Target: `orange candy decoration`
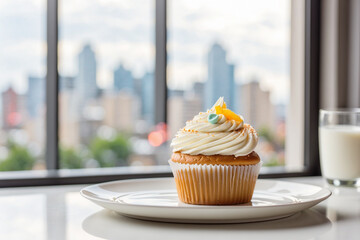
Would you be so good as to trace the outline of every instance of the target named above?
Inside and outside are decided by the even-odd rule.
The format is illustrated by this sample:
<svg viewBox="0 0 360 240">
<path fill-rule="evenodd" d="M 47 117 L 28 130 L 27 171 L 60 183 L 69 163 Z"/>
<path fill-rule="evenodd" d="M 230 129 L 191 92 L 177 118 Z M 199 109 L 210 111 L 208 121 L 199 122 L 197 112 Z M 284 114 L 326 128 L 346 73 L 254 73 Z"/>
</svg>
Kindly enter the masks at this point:
<svg viewBox="0 0 360 240">
<path fill-rule="evenodd" d="M 215 106 L 216 114 L 222 114 L 223 112 L 223 108 L 219 106 Z"/>
<path fill-rule="evenodd" d="M 235 114 L 235 113 L 228 109 L 226 109 L 226 105 L 224 103 L 223 107 L 217 106 L 215 106 L 216 115 L 217 114 L 222 114 L 229 120 L 234 120 L 240 122 L 242 122 L 242 120 L 239 115 Z"/>
</svg>

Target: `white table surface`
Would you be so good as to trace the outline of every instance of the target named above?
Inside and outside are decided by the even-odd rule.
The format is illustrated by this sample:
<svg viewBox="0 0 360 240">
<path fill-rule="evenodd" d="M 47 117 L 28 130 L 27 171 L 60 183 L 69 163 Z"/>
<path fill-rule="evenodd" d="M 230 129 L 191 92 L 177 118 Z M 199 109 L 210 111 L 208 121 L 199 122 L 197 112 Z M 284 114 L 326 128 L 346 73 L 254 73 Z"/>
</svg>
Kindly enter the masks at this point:
<svg viewBox="0 0 360 240">
<path fill-rule="evenodd" d="M 305 177 L 303 178 L 289 178 L 280 180 L 292 181 L 328 187 L 334 192 L 329 199 L 310 209 L 287 218 L 265 222 L 238 224 L 215 224 L 211 225 L 199 224 L 186 224 L 164 223 L 145 221 L 127 218 L 103 209 L 80 196 L 79 191 L 85 185 L 38 187 L 0 189 L 0 239 L 29 239 L 33 240 L 50 239 L 179 239 L 183 240 L 220 239 L 245 239 L 249 240 L 262 239 L 328 239 L 360 239 L 360 189 L 352 188 L 339 188 L 329 187 L 320 177 Z"/>
</svg>

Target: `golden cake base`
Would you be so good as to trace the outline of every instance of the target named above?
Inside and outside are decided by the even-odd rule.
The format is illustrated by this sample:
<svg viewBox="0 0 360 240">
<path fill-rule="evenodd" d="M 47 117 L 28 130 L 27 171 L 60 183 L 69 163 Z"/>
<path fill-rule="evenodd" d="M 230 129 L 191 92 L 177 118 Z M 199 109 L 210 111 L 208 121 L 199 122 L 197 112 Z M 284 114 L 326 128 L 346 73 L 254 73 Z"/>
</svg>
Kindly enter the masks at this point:
<svg viewBox="0 0 360 240">
<path fill-rule="evenodd" d="M 250 202 L 254 191 L 256 181 L 262 164 L 261 162 L 251 165 L 223 165 L 201 164 L 191 164 L 175 162 L 173 160 L 169 160 L 170 165 L 174 175 L 178 196 L 180 201 L 190 204 L 209 205 L 230 205 Z"/>
</svg>

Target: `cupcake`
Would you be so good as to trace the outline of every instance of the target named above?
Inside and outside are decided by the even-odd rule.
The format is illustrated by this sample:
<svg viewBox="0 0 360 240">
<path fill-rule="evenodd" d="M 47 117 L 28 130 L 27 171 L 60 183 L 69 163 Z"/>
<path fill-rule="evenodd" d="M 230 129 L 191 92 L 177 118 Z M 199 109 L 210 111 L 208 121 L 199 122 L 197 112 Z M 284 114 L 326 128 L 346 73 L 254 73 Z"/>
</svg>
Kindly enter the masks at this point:
<svg viewBox="0 0 360 240">
<path fill-rule="evenodd" d="M 261 164 L 260 158 L 254 150 L 258 141 L 258 137 L 254 128 L 248 124 L 245 124 L 242 116 L 236 114 L 228 109 L 224 100 L 221 96 L 210 110 L 206 112 L 201 112 L 191 120 L 186 122 L 186 126 L 178 131 L 171 143 L 173 149 L 173 153 L 169 161 L 174 177 L 178 194 L 180 201 L 190 204 L 209 205 L 223 205 L 238 204 L 250 202 L 254 191 L 256 181 L 260 170 Z"/>
</svg>

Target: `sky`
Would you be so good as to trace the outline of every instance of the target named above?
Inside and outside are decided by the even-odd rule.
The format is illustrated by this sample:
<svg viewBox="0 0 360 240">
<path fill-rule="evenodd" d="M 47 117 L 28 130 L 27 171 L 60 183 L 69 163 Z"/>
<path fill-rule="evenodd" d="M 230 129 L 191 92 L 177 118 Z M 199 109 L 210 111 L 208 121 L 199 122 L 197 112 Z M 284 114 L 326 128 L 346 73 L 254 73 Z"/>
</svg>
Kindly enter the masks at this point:
<svg viewBox="0 0 360 240">
<path fill-rule="evenodd" d="M 239 0 L 225 0 L 221 1 L 205 0 L 168 0 L 168 84 L 171 89 L 188 89 L 194 81 L 207 81 L 207 53 L 214 42 L 220 43 L 226 50 L 229 63 L 235 64 L 235 78 L 237 83 L 244 83 L 254 79 L 260 80 L 261 88 L 272 91 L 272 99 L 276 102 L 286 102 L 289 94 L 290 12 L 290 0 L 255 0 L 251 1 Z M 112 86 L 113 70 L 120 64 L 132 71 L 135 77 L 141 77 L 146 71 L 153 71 L 155 54 L 154 41 L 155 2 L 151 0 L 59 0 L 59 71 L 61 75 L 76 76 L 78 67 L 77 55 L 85 44 L 90 43 L 95 52 L 98 65 L 97 75 L 99 87 L 108 88 Z M 18 92 L 25 92 L 27 88 L 27 75 L 45 75 L 46 47 L 45 0 L 13 0 L 11 1 L 0 1 L 0 69 L 1 75 L 0 92 L 11 84 Z"/>
<path fill-rule="evenodd" d="M 46 0 L 14 0 L 10 1 L 0 1 L 0 78 L 0 92 L 11 85 L 19 92 L 24 93 L 27 87 L 27 79 L 28 75 L 45 75 L 46 53 L 46 46 L 45 42 L 46 34 L 45 30 L 46 24 L 44 20 L 46 18 L 45 11 Z"/>
</svg>

